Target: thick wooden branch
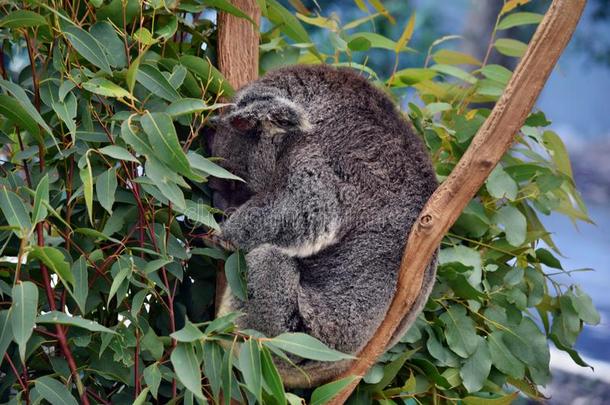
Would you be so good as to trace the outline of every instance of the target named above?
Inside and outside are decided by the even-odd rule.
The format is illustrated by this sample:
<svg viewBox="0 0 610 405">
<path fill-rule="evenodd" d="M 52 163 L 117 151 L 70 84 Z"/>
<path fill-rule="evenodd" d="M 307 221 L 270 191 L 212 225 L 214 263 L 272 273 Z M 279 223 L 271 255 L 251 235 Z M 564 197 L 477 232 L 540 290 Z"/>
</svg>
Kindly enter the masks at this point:
<svg viewBox="0 0 610 405">
<path fill-rule="evenodd" d="M 384 351 L 400 322 L 408 312 L 421 289 L 424 272 L 433 254 L 443 237 L 478 190 L 513 142 L 515 136 L 524 123 L 560 55 L 572 36 L 587 0 L 554 0 L 538 28 L 505 91 L 474 138 L 470 146 L 451 174 L 433 194 L 422 211 L 415 226 L 411 230 L 401 264 L 396 293 L 384 320 L 374 336 L 344 376 L 358 376 L 353 382 L 327 404 L 335 405 L 344 403 L 362 377 Z"/>
<path fill-rule="evenodd" d="M 258 77 L 259 45 L 259 29 L 261 12 L 255 0 L 231 0 L 232 4 L 249 16 L 256 24 L 244 19 L 225 13 L 220 13 L 218 19 L 218 61 L 219 69 L 233 88 L 237 89 L 254 80 Z"/>
<path fill-rule="evenodd" d="M 257 25 L 253 25 L 251 21 L 225 13 L 219 13 L 218 20 L 218 61 L 219 69 L 232 87 L 236 90 L 258 77 L 259 47 L 259 29 L 261 13 L 256 0 L 231 0 L 232 4 L 249 16 Z M 220 307 L 220 303 L 225 291 L 227 282 L 221 265 L 217 274 L 215 305 L 216 311 Z"/>
</svg>

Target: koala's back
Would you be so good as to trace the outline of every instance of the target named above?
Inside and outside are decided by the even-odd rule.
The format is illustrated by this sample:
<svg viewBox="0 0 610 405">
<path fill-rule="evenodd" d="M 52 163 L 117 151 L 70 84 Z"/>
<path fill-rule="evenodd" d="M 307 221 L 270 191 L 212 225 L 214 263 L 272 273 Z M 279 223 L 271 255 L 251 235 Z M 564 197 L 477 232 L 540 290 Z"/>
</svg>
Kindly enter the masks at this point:
<svg viewBox="0 0 610 405">
<path fill-rule="evenodd" d="M 427 153 L 422 142 L 388 96 L 352 69 L 331 67 L 327 65 L 297 65 L 269 72 L 255 83 L 256 87 L 277 89 L 282 96 L 296 103 L 307 112 L 313 129 L 307 142 L 314 142 L 323 150 L 334 172 L 357 191 L 357 195 L 348 197 L 353 203 L 352 215 L 373 219 L 372 214 L 387 222 L 391 218 L 401 232 L 408 228 L 438 184 Z"/>
</svg>

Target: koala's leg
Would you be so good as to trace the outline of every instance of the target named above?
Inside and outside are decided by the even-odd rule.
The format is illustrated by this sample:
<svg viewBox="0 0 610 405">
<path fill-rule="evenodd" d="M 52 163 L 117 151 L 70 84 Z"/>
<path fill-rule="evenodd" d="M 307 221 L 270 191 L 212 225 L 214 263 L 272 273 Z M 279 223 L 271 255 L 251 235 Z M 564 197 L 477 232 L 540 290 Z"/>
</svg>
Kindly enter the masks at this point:
<svg viewBox="0 0 610 405">
<path fill-rule="evenodd" d="M 292 257 L 288 256 L 275 246 L 269 245 L 262 245 L 245 255 L 248 268 L 247 279 L 248 301 L 241 304 L 245 315 L 238 322 L 242 328 L 249 328 L 257 330 L 268 336 L 272 337 L 285 332 L 297 330 L 302 323 L 299 313 L 297 299 L 300 275 L 298 264 Z"/>
</svg>

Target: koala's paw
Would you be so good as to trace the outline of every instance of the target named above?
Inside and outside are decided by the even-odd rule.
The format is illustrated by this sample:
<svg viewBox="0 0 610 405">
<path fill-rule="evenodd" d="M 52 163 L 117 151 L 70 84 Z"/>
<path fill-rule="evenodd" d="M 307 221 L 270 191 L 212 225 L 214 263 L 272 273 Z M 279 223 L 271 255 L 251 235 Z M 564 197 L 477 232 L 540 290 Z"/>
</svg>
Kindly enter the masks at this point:
<svg viewBox="0 0 610 405">
<path fill-rule="evenodd" d="M 244 227 L 242 223 L 238 220 L 234 214 L 222 223 L 220 227 L 221 228 L 219 236 L 224 240 L 229 242 L 239 249 L 247 250 L 251 250 L 252 245 L 251 238 L 249 234 Z"/>
</svg>

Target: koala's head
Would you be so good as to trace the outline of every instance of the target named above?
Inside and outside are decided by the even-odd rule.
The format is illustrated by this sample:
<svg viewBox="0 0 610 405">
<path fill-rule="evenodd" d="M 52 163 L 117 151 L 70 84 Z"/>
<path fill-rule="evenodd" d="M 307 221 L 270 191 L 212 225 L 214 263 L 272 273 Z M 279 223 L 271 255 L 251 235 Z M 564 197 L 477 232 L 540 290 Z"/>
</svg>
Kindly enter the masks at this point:
<svg viewBox="0 0 610 405">
<path fill-rule="evenodd" d="M 219 164 L 246 181 L 245 185 L 250 193 L 256 193 L 265 190 L 279 174 L 276 170 L 278 160 L 289 143 L 309 130 L 311 126 L 303 109 L 293 102 L 276 94 L 272 89 L 264 91 L 254 88 L 247 88 L 239 94 L 235 101 L 216 122 L 216 132 L 212 138 L 210 147 L 212 156 L 221 158 Z M 214 181 L 209 185 L 226 200 L 232 200 L 231 193 L 240 194 L 233 184 L 232 189 L 226 190 L 226 186 Z"/>
</svg>

